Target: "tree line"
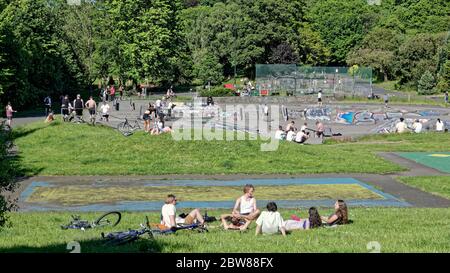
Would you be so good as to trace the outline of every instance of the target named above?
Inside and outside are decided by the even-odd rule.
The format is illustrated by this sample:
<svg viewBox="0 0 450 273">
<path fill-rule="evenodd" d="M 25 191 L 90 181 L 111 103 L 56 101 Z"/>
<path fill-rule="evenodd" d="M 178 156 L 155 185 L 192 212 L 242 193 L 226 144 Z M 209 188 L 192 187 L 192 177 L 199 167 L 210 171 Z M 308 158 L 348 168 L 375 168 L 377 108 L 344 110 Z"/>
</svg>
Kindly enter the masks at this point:
<svg viewBox="0 0 450 273">
<path fill-rule="evenodd" d="M 202 84 L 209 80 L 215 85 L 238 72 L 253 79 L 255 63 L 291 63 L 314 66 L 356 65 L 373 67 L 377 80 L 398 80 L 398 86 L 418 87 L 424 93 L 447 91 L 449 87 L 450 69 L 448 38 L 450 22 L 450 2 L 445 0 L 382 0 L 380 5 L 370 5 L 368 0 L 223 0 L 81 0 L 79 5 L 70 5 L 78 1 L 56 0 L 0 0 L 0 105 L 10 101 L 18 108 L 33 106 L 47 95 L 73 94 L 91 88 L 97 80 L 106 81 L 111 74 L 122 84 L 150 83 L 157 86 L 172 84 Z"/>
</svg>

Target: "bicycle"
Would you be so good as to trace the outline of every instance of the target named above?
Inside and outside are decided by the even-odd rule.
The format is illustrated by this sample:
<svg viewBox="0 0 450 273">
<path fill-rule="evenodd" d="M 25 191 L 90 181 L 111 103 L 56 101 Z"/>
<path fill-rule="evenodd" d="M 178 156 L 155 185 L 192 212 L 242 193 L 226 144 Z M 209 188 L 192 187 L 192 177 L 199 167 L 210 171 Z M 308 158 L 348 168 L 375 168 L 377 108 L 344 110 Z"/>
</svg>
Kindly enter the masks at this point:
<svg viewBox="0 0 450 273">
<path fill-rule="evenodd" d="M 125 135 L 129 135 L 136 130 L 140 130 L 141 128 L 139 123 L 138 120 L 135 120 L 133 124 L 129 122 L 127 117 L 125 117 L 125 121 L 120 123 L 117 125 L 117 129 L 123 134 Z"/>
<path fill-rule="evenodd" d="M 107 226 L 113 227 L 119 224 L 119 223 L 121 219 L 121 213 L 116 211 L 112 211 L 106 213 L 102 215 L 94 221 L 90 222 L 86 220 L 81 220 L 79 215 L 72 215 L 72 221 L 67 225 L 61 225 L 61 228 L 65 230 L 68 229 L 83 229 L 81 230 L 92 228 Z"/>
</svg>

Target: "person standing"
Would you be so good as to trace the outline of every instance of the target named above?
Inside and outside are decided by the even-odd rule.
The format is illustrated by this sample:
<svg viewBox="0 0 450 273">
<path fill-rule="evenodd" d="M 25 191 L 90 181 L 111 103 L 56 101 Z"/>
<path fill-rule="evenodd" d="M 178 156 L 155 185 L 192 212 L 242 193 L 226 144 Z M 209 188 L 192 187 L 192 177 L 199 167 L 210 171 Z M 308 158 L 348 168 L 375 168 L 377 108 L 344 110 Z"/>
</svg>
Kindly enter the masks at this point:
<svg viewBox="0 0 450 273">
<path fill-rule="evenodd" d="M 97 105 L 95 101 L 94 101 L 92 96 L 91 95 L 89 99 L 86 103 L 86 107 L 89 111 L 91 121 L 94 117 L 95 118 L 96 111 Z"/>
<path fill-rule="evenodd" d="M 323 140 L 324 134 L 324 124 L 320 121 L 316 121 L 316 133 L 317 137 L 322 138 Z"/>
<path fill-rule="evenodd" d="M 6 110 L 7 124 L 10 128 L 12 125 L 12 123 L 13 113 L 18 111 L 13 110 L 13 109 L 10 102 L 8 102 L 8 103 L 5 110 Z"/>
<path fill-rule="evenodd" d="M 115 104 L 115 87 L 113 84 L 110 89 L 110 99 L 113 103 L 113 107 Z"/>
<path fill-rule="evenodd" d="M 84 102 L 81 98 L 80 94 L 78 94 L 76 99 L 74 100 L 73 105 L 77 118 L 82 120 L 84 106 Z"/>
<path fill-rule="evenodd" d="M 323 105 L 322 98 L 322 90 L 319 90 L 318 95 L 318 105 L 321 106 Z"/>
<path fill-rule="evenodd" d="M 109 123 L 109 112 L 110 108 L 109 104 L 105 101 L 103 101 L 101 107 L 100 106 L 100 110 L 102 113 L 102 118 L 101 118 L 102 120 L 105 119 L 107 123 L 108 121 Z"/>
<path fill-rule="evenodd" d="M 51 107 L 52 101 L 50 96 L 46 96 L 48 97 L 45 97 L 44 101 L 45 109 L 45 115 L 48 116 L 51 111 Z"/>
<path fill-rule="evenodd" d="M 445 103 L 448 104 L 449 102 L 449 95 L 448 91 L 446 91 L 444 97 Z"/>
<path fill-rule="evenodd" d="M 69 116 L 69 112 L 70 102 L 68 95 L 65 95 L 61 102 L 61 114 L 63 118 L 63 121 L 67 121 Z"/>
<path fill-rule="evenodd" d="M 388 107 L 389 100 L 389 96 L 386 92 L 383 97 L 384 99 L 385 106 Z"/>
</svg>

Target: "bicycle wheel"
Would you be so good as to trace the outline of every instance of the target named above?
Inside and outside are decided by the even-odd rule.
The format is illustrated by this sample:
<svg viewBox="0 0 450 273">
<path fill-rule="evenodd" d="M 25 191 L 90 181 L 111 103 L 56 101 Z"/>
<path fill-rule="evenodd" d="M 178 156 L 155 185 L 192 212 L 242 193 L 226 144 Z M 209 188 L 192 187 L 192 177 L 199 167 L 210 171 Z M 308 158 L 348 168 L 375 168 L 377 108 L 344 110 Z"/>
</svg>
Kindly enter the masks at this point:
<svg viewBox="0 0 450 273">
<path fill-rule="evenodd" d="M 97 226 L 108 226 L 108 225 L 113 227 L 117 225 L 120 222 L 121 218 L 121 213 L 116 211 L 112 211 L 104 214 L 97 219 L 94 223 Z"/>
<path fill-rule="evenodd" d="M 118 124 L 117 129 L 122 133 L 129 133 L 131 130 L 130 125 L 128 123 L 122 122 Z"/>
</svg>

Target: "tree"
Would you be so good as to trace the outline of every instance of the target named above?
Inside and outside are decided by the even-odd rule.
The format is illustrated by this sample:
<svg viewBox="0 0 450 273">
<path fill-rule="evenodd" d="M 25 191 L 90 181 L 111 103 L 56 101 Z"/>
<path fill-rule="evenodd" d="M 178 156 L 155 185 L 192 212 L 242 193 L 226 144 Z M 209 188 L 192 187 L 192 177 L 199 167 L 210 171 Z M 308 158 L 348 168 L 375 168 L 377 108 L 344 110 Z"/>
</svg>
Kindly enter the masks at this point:
<svg viewBox="0 0 450 273">
<path fill-rule="evenodd" d="M 393 30 L 385 28 L 376 28 L 369 32 L 362 42 L 360 47 L 353 50 L 347 55 L 347 64 L 351 65 L 356 64 L 373 68 L 378 76 L 386 81 L 393 77 L 395 69 L 395 64 L 397 51 L 402 39 L 403 35 Z"/>
<path fill-rule="evenodd" d="M 404 84 L 409 83 L 416 86 L 421 77 L 425 74 L 425 71 L 429 71 L 433 74 L 437 74 L 438 58 L 438 51 L 444 41 L 443 34 L 425 34 L 425 33 L 409 37 L 401 45 L 396 56 L 396 74 L 400 80 L 400 84 Z"/>
<path fill-rule="evenodd" d="M 284 42 L 273 48 L 272 47 L 271 54 L 269 57 L 269 61 L 270 63 L 279 64 L 295 64 L 299 61 L 299 57 L 297 54 L 289 44 L 285 42 Z"/>
<path fill-rule="evenodd" d="M 435 79 L 430 71 L 427 70 L 422 76 L 419 81 L 418 84 L 418 93 L 422 95 L 427 95 L 435 93 Z"/>
<path fill-rule="evenodd" d="M 11 192 L 15 189 L 16 185 L 13 180 L 14 174 L 14 169 L 12 165 L 12 160 L 8 156 L 7 152 L 8 144 L 11 140 L 11 137 L 8 131 L 0 123 L 0 229 L 6 225 L 8 220 L 8 215 L 7 213 L 13 209 L 14 205 L 11 201 L 7 199 L 3 193 L 7 192 Z"/>
<path fill-rule="evenodd" d="M 378 22 L 380 17 L 379 12 L 382 8 L 376 5 L 367 5 L 367 1 L 353 0 L 344 1 L 338 0 L 327 0 L 323 1 L 318 1 L 312 4 L 308 10 L 307 15 L 307 19 L 312 25 L 315 30 L 318 30 L 326 45 L 329 46 L 331 53 L 331 60 L 332 64 L 343 64 L 349 51 L 360 43 L 364 37 Z"/>
</svg>

